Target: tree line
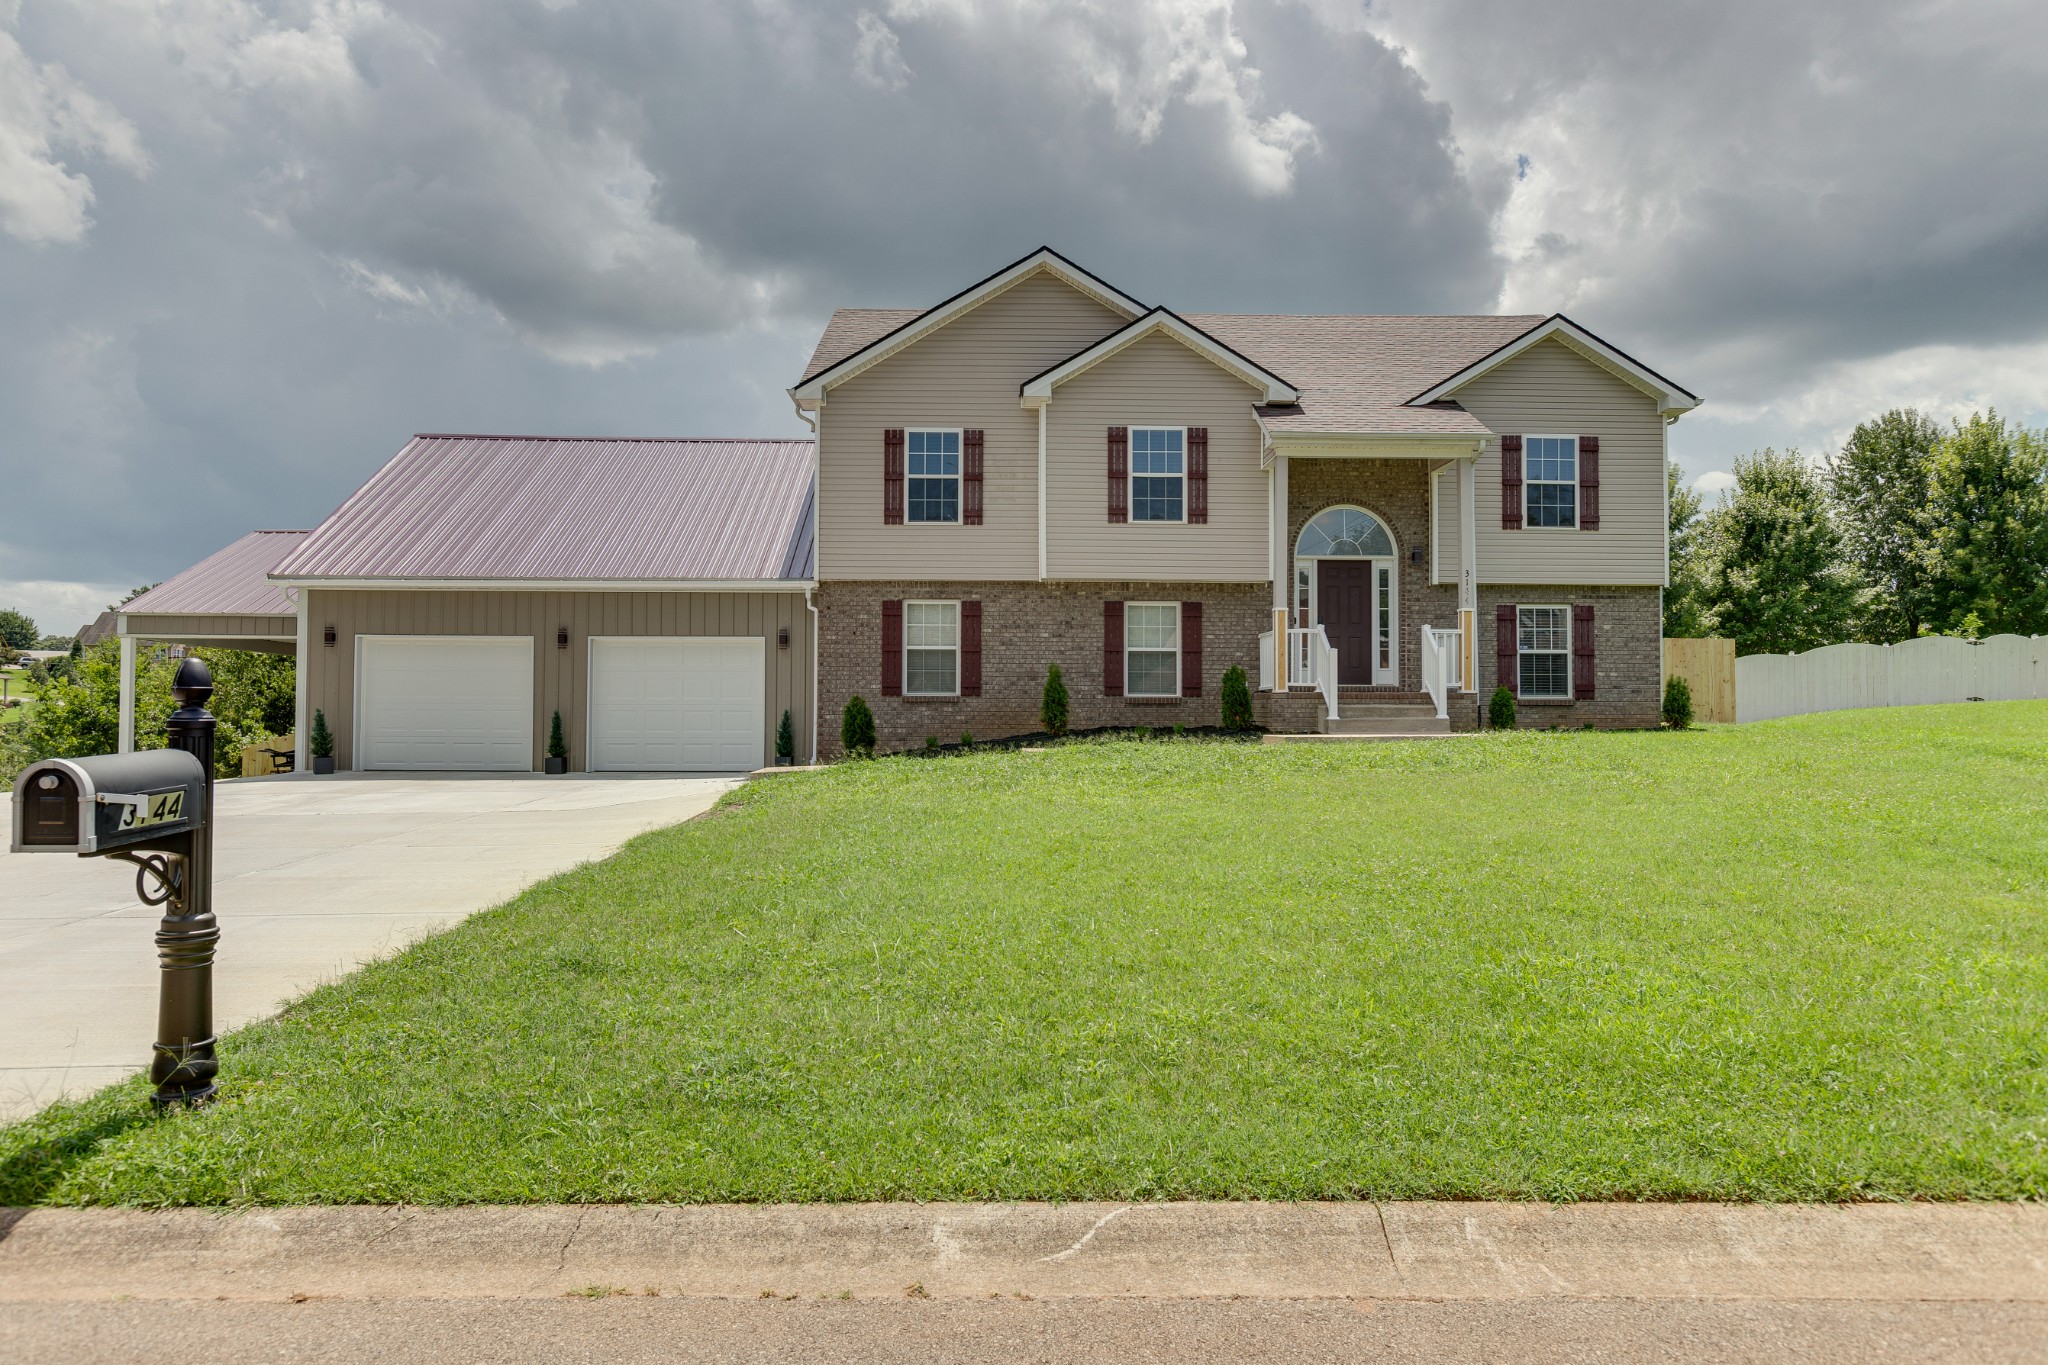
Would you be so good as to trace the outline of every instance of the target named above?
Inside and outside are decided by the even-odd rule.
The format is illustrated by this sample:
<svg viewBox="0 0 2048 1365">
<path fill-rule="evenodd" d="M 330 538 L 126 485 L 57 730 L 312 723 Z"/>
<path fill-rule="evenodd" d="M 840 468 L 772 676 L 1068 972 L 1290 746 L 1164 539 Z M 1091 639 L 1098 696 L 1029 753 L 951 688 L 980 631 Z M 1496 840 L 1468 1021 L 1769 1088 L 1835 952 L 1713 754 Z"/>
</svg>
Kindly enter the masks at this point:
<svg viewBox="0 0 2048 1365">
<path fill-rule="evenodd" d="M 2009 423 L 1993 409 L 1943 427 L 1912 409 L 1896 409 L 1857 426 L 1840 451 L 1815 466 L 1794 450 L 1765 449 L 1735 460 L 1735 486 L 1710 510 L 1699 492 L 1681 487 L 1676 464 L 1669 467 L 1671 584 L 1665 595 L 1664 634 L 1671 637 L 1718 636 L 1735 639 L 1738 654 L 1796 652 L 1845 641 L 1891 643 L 1931 634 L 1979 638 L 1997 633 L 2048 634 L 2048 434 Z"/>
</svg>

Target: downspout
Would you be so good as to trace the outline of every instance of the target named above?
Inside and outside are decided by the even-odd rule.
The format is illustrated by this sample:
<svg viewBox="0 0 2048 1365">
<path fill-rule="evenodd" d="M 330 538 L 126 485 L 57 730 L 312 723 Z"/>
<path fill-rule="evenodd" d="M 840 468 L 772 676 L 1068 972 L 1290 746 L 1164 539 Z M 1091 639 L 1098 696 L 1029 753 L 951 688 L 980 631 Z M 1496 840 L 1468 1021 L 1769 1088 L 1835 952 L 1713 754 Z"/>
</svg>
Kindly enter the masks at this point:
<svg viewBox="0 0 2048 1365">
<path fill-rule="evenodd" d="M 810 752 L 809 762 L 815 766 L 818 762 L 818 741 L 821 705 L 818 692 L 820 644 L 819 635 L 819 615 L 814 599 L 814 589 L 805 589 L 805 602 L 811 618 L 810 641 L 811 669 L 811 699 Z"/>
</svg>

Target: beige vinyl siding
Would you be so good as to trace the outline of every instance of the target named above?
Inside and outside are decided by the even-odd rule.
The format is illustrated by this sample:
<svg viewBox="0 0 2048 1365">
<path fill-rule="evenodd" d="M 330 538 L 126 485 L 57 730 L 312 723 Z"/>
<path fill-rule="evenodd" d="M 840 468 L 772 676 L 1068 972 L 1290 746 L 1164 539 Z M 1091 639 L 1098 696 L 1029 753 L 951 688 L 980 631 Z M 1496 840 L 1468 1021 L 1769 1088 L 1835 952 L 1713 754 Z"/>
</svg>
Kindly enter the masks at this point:
<svg viewBox="0 0 2048 1365">
<path fill-rule="evenodd" d="M 1556 340 L 1549 339 L 1461 388 L 1453 396 L 1496 434 L 1596 435 L 1600 438 L 1601 525 L 1598 531 L 1547 529 L 1502 530 L 1499 440 L 1491 437 L 1478 464 L 1476 535 L 1479 580 L 1491 584 L 1663 585 L 1666 575 L 1664 484 L 1665 426 L 1651 398 Z"/>
<path fill-rule="evenodd" d="M 146 639 L 221 641 L 221 647 L 232 647 L 230 642 L 237 637 L 248 637 L 257 640 L 294 640 L 296 633 L 296 618 L 292 616 L 187 614 L 133 614 L 123 616 L 125 634 Z"/>
<path fill-rule="evenodd" d="M 981 580 L 1036 579 L 1038 567 L 1037 415 L 1019 406 L 1020 383 L 1096 342 L 1124 323 L 1119 315 L 1047 273 L 1027 278 L 857 377 L 828 389 L 819 427 L 820 464 L 818 574 L 821 579 L 951 578 Z M 892 427 L 978 428 L 985 432 L 984 525 L 883 524 L 883 431 Z"/>
<path fill-rule="evenodd" d="M 1170 337 L 1154 333 L 1055 388 L 1048 426 L 1048 577 L 1065 581 L 1136 579 L 1217 582 L 1265 581 L 1270 577 L 1268 476 L 1259 463 L 1259 431 L 1251 409 L 1260 392 Z M 1208 525 L 1113 523 L 1107 521 L 1107 429 L 1112 426 L 1207 427 L 1209 435 Z"/>
<path fill-rule="evenodd" d="M 436 635 L 531 636 L 535 641 L 534 768 L 541 768 L 551 714 L 561 710 L 572 770 L 585 770 L 588 641 L 591 636 L 765 637 L 766 699 L 763 714 L 764 753 L 773 756 L 774 732 L 784 708 L 791 710 L 800 760 L 807 754 L 810 734 L 810 615 L 801 592 L 565 592 L 303 589 L 308 622 L 306 673 L 308 726 L 313 708 L 322 710 L 335 737 L 336 768 L 353 767 L 356 635 Z M 789 629 L 789 648 L 778 648 L 775 632 Z M 325 647 L 322 632 L 333 625 L 337 643 Z M 568 627 L 569 647 L 558 648 L 557 631 Z"/>
<path fill-rule="evenodd" d="M 1461 571 L 1461 519 L 1459 485 L 1459 464 L 1453 461 L 1431 474 L 1432 502 L 1432 583 L 1457 585 Z"/>
</svg>

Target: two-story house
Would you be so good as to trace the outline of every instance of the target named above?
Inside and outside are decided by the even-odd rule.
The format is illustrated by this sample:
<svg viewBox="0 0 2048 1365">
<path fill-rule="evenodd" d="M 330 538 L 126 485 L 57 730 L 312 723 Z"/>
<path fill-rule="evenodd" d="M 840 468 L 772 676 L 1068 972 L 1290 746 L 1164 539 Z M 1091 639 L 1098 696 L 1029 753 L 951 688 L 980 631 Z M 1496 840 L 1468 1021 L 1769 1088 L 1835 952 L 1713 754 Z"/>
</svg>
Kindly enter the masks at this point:
<svg viewBox="0 0 2048 1365">
<path fill-rule="evenodd" d="M 1073 727 L 1215 725 L 1225 670 L 1245 668 L 1261 723 L 1278 732 L 1343 731 L 1413 712 L 1410 728 L 1472 728 L 1497 683 L 1517 693 L 1523 725 L 1655 725 L 1661 680 L 1660 595 L 1667 573 L 1665 431 L 1697 398 L 1564 317 L 1183 315 L 1141 302 L 1045 248 L 927 309 L 838 311 L 790 394 L 816 439 L 747 441 L 428 435 L 416 437 L 315 530 L 253 534 L 122 608 L 124 659 L 145 639 L 235 644 L 298 654 L 300 769 L 317 709 L 343 769 L 537 770 L 559 715 L 571 770 L 741 770 L 767 762 L 786 714 L 798 760 L 837 755 L 840 709 L 857 694 L 874 708 L 883 750 L 1036 731 L 1047 667 L 1063 669 Z"/>
<path fill-rule="evenodd" d="M 1222 673 L 1241 665 L 1257 687 L 1260 719 L 1273 730 L 1329 730 L 1405 703 L 1467 729 L 1497 682 L 1517 693 L 1525 725 L 1655 725 L 1661 676 L 1661 590 L 1667 580 L 1666 427 L 1698 399 L 1563 316 L 1318 316 L 1181 314 L 1141 303 L 1050 250 L 1040 250 L 927 310 L 840 310 L 791 395 L 816 430 L 819 696 L 828 722 L 852 694 L 870 699 L 883 748 L 1034 731 L 1047 665 L 1062 666 L 1075 727 L 1217 723 Z"/>
</svg>

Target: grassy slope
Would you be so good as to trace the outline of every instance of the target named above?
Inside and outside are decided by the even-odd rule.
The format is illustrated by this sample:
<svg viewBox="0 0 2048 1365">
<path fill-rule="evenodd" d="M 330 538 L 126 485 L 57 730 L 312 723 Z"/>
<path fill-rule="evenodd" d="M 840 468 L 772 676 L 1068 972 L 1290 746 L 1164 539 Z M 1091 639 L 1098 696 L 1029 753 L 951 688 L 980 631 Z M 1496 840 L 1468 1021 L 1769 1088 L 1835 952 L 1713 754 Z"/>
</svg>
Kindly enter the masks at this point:
<svg viewBox="0 0 2048 1365">
<path fill-rule="evenodd" d="M 0 1201 L 269 1202 L 1252 1196 L 2010 1197 L 2048 1192 L 2048 703 L 1833 714 L 1687 734 L 1492 736 L 1431 745 L 1267 746 L 1126 743 L 931 761 L 897 760 L 753 784 L 707 820 L 661 832 L 325 990 L 224 1047 L 229 1099 L 208 1112 L 152 1121 L 135 1082 L 0 1134 Z"/>
</svg>

